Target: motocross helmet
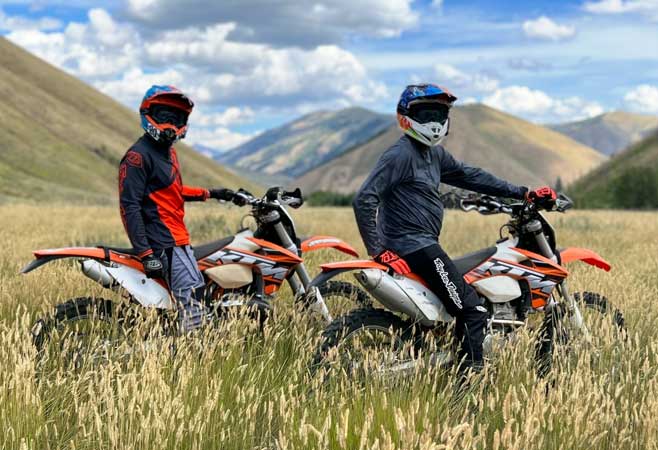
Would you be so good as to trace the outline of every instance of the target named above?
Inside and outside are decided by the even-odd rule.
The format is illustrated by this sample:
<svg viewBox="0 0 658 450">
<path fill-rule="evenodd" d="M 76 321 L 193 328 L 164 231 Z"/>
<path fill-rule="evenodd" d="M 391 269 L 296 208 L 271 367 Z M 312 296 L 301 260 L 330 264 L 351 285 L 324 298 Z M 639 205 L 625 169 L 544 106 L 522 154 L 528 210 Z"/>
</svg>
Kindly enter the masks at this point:
<svg viewBox="0 0 658 450">
<path fill-rule="evenodd" d="M 169 86 L 153 85 L 146 93 L 140 106 L 141 126 L 155 141 L 163 143 L 171 144 L 185 137 L 188 127 L 187 123 L 189 115 L 192 111 L 194 104 L 188 97 L 179 90 L 173 86 Z"/>
<path fill-rule="evenodd" d="M 448 135 L 449 127 L 449 110 L 458 98 L 446 89 L 433 84 L 408 85 L 400 97 L 397 108 L 397 115 L 399 126 L 407 135 L 428 146 L 436 146 Z"/>
</svg>

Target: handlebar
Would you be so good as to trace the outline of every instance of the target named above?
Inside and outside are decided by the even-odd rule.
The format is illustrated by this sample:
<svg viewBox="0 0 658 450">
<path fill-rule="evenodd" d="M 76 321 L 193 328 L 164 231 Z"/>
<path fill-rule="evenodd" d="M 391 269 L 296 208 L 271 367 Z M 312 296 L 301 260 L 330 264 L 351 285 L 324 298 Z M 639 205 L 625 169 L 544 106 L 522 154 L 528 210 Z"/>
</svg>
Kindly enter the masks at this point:
<svg viewBox="0 0 658 450">
<path fill-rule="evenodd" d="M 484 215 L 501 214 L 506 214 L 512 216 L 517 216 L 523 213 L 542 209 L 546 211 L 554 211 L 563 213 L 572 208 L 573 204 L 570 198 L 563 194 L 560 194 L 550 209 L 533 203 L 527 200 L 521 202 L 509 203 L 500 198 L 487 195 L 471 194 L 465 196 L 452 192 L 444 194 L 444 198 L 450 198 L 457 201 L 460 209 L 467 212 L 474 210 Z"/>
<path fill-rule="evenodd" d="M 293 191 L 286 191 L 280 187 L 270 187 L 263 197 L 257 197 L 244 190 L 240 189 L 235 195 L 240 195 L 244 197 L 246 201 L 246 204 L 257 207 L 262 205 L 275 206 L 282 204 L 296 209 L 302 206 L 304 202 L 301 190 L 297 188 Z"/>
</svg>

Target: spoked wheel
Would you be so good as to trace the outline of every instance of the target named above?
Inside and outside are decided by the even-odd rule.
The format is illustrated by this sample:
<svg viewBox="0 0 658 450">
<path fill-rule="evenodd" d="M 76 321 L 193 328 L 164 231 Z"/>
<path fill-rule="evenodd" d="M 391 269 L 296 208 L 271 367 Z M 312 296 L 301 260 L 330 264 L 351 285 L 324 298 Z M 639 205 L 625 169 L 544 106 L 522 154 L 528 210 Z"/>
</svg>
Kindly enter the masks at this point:
<svg viewBox="0 0 658 450">
<path fill-rule="evenodd" d="M 340 317 L 356 309 L 368 309 L 372 308 L 372 301 L 368 294 L 363 289 L 348 282 L 338 281 L 329 281 L 318 287 L 323 298 L 332 317 Z"/>
<path fill-rule="evenodd" d="M 321 344 L 313 359 L 312 372 L 322 371 L 329 375 L 336 372 L 344 372 L 354 379 L 375 375 L 389 377 L 408 372 L 414 368 L 412 345 L 412 326 L 391 312 L 379 309 L 360 309 L 334 320 L 325 330 Z"/>
<path fill-rule="evenodd" d="M 574 293 L 580 312 L 580 317 L 562 304 L 558 305 L 545 315 L 539 332 L 536 350 L 536 358 L 538 365 L 538 376 L 545 377 L 552 369 L 557 348 L 564 349 L 565 363 L 575 360 L 585 352 L 589 353 L 594 361 L 600 364 L 615 357 L 618 346 L 605 344 L 621 343 L 625 338 L 626 334 L 624 318 L 622 312 L 611 305 L 607 298 L 595 292 Z"/>
<path fill-rule="evenodd" d="M 31 330 L 34 343 L 38 352 L 37 367 L 38 373 L 42 374 L 62 369 L 79 372 L 85 367 L 92 367 L 105 364 L 110 361 L 117 345 L 125 338 L 130 318 L 116 307 L 110 300 L 87 297 L 70 300 L 57 306 L 53 315 L 45 319 L 37 320 Z"/>
</svg>

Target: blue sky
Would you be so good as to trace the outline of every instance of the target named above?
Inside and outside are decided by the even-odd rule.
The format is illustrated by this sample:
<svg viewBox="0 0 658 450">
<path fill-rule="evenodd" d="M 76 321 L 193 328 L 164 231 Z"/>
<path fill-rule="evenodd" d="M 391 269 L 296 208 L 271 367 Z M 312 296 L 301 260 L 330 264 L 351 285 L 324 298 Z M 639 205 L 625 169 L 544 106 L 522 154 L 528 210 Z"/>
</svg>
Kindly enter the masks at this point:
<svg viewBox="0 0 658 450">
<path fill-rule="evenodd" d="M 144 90 L 154 83 L 174 84 L 188 92 L 198 105 L 192 117 L 189 141 L 227 150 L 263 130 L 295 118 L 310 111 L 357 105 L 392 114 L 400 91 L 411 82 L 430 81 L 449 87 L 464 103 L 481 102 L 538 123 L 552 123 L 582 119 L 615 109 L 658 115 L 658 0 L 480 1 L 428 0 L 223 0 L 115 0 L 97 3 L 84 0 L 52 1 L 0 1 L 0 34 L 136 109 Z"/>
</svg>

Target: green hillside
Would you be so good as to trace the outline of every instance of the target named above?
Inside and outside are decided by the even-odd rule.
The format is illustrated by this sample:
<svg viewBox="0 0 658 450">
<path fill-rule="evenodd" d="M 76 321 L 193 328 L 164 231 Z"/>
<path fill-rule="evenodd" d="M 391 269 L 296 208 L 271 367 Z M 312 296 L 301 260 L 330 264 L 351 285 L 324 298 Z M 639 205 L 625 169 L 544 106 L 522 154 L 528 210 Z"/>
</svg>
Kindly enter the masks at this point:
<svg viewBox="0 0 658 450">
<path fill-rule="evenodd" d="M 658 128 L 658 116 L 636 114 L 619 111 L 615 111 L 581 121 L 551 126 L 552 129 L 569 136 L 575 140 L 595 149 L 606 155 L 611 155 L 619 152 L 649 135 Z"/>
<path fill-rule="evenodd" d="M 563 183 L 569 183 L 593 169 L 604 161 L 605 157 L 596 151 L 554 131 L 482 105 L 466 105 L 453 109 L 450 134 L 445 142 L 445 147 L 457 158 L 486 169 L 499 176 L 516 183 L 527 185 L 554 184 L 559 176 Z M 365 144 L 357 146 L 339 157 L 307 173 L 296 181 L 306 192 L 323 191 L 347 193 L 356 191 L 362 183 L 380 155 L 398 139 L 402 133 L 397 126 L 392 126 Z"/>
<path fill-rule="evenodd" d="M 575 200 L 578 206 L 590 208 L 626 208 L 633 209 L 658 208 L 658 134 L 657 132 L 612 158 L 606 163 L 573 185 L 570 189 L 570 194 Z"/>
<path fill-rule="evenodd" d="M 0 197 L 96 202 L 109 202 L 115 197 L 118 162 L 127 149 L 141 134 L 137 114 L 81 81 L 63 72 L 0 37 L 0 110 L 3 116 L 0 125 Z M 211 160 L 183 145 L 177 145 L 185 183 L 206 186 L 222 185 L 231 186 L 245 185 L 244 181 Z"/>
</svg>

